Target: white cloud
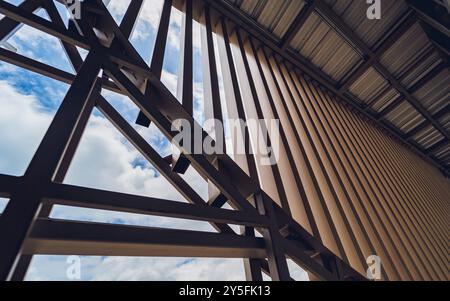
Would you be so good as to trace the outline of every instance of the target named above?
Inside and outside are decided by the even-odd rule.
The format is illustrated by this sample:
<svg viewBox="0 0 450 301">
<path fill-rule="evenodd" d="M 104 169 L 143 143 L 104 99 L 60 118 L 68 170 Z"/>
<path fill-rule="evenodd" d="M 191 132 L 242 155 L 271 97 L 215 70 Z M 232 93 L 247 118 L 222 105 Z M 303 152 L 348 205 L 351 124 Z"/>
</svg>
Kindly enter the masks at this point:
<svg viewBox="0 0 450 301">
<path fill-rule="evenodd" d="M 108 257 L 96 269 L 92 271 L 93 276 L 93 280 L 152 280 L 156 279 L 161 280 L 177 280 L 181 281 L 186 280 L 207 280 L 211 281 L 216 280 L 228 281 L 233 280 L 244 280 L 243 264 L 241 259 L 197 259 L 193 260 L 185 258 L 130 258 Z M 132 270 L 128 269 L 124 274 L 120 272 L 126 270 L 127 266 L 132 266 L 139 267 Z"/>
<path fill-rule="evenodd" d="M 81 280 L 104 281 L 215 281 L 219 280 L 224 281 L 236 281 L 245 280 L 245 277 L 242 259 L 228 259 L 206 258 L 197 259 L 185 258 L 165 258 L 155 257 L 151 258 L 137 257 L 80 257 L 81 267 Z M 67 280 L 66 271 L 69 266 L 66 256 L 34 256 L 33 263 L 27 275 L 27 280 L 37 281 L 42 280 Z M 45 265 L 45 269 L 41 268 Z"/>
<path fill-rule="evenodd" d="M 0 81 L 0 155 L 0 172 L 13 175 L 22 175 L 31 159 L 51 121 L 51 115 L 42 111 L 42 108 L 34 96 L 30 95 L 24 95 L 19 93 L 5 81 Z"/>
</svg>

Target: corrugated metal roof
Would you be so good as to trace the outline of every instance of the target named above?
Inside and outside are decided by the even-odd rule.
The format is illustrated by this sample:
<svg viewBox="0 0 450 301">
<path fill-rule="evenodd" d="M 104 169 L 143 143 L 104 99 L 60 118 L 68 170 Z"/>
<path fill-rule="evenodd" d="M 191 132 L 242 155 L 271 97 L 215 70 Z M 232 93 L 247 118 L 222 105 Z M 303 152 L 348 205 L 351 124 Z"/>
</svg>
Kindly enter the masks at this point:
<svg viewBox="0 0 450 301">
<path fill-rule="evenodd" d="M 378 96 L 379 96 L 382 91 L 389 87 L 389 83 L 373 68 L 371 67 L 357 80 L 350 86 L 349 91 L 354 95 L 365 102 L 365 103 L 369 103 L 374 100 Z"/>
<path fill-rule="evenodd" d="M 295 18 L 299 13 L 306 3 L 302 0 L 279 0 L 275 1 L 265 0 L 229 0 L 229 2 L 238 7 L 250 16 L 277 37 L 280 38 L 284 35 Z"/>
<path fill-rule="evenodd" d="M 401 83 L 408 89 L 410 88 L 430 71 L 437 65 L 442 62 L 438 54 L 430 44 L 429 47 L 426 47 L 421 50 L 421 55 L 417 56 L 415 62 L 404 69 L 399 78 Z"/>
<path fill-rule="evenodd" d="M 300 54 L 312 62 L 332 78 L 338 81 L 342 79 L 356 64 L 362 60 L 361 56 L 349 45 L 345 39 L 332 28 L 316 13 L 312 13 L 298 33 L 294 38 L 291 43 L 292 48 L 300 52 Z"/>
<path fill-rule="evenodd" d="M 378 113 L 379 113 L 392 103 L 394 101 L 400 97 L 400 93 L 395 89 L 394 88 L 390 88 L 385 91 L 383 95 L 382 95 L 377 99 L 375 100 L 371 106 L 372 109 Z"/>
<path fill-rule="evenodd" d="M 442 140 L 444 137 L 432 127 L 430 126 L 425 130 L 420 133 L 414 137 L 414 140 L 418 143 L 423 145 L 427 148 L 431 147 L 434 144 Z"/>
<path fill-rule="evenodd" d="M 425 120 L 414 107 L 405 100 L 398 106 L 384 117 L 398 128 L 404 133 L 408 132 Z"/>
<path fill-rule="evenodd" d="M 438 74 L 432 79 L 424 84 L 414 95 L 418 99 L 419 99 L 426 109 L 432 114 L 436 113 L 449 104 L 450 100 L 450 72 L 447 68 Z"/>
<path fill-rule="evenodd" d="M 380 61 L 394 76 L 399 77 L 405 69 L 416 61 L 416 59 L 420 57 L 421 51 L 428 49 L 432 46 L 419 24 L 415 24 L 390 48 L 380 57 Z"/>
</svg>

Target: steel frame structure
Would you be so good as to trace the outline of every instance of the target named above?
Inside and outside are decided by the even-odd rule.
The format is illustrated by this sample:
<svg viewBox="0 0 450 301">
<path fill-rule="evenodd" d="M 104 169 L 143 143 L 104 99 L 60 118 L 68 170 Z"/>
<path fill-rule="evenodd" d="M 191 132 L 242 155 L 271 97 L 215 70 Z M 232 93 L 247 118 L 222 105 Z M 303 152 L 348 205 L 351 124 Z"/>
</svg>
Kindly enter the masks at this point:
<svg viewBox="0 0 450 301">
<path fill-rule="evenodd" d="M 108 102 L 101 94 L 101 89 L 108 89 L 128 96 L 142 112 L 139 120 L 143 123 L 153 122 L 170 141 L 178 132 L 171 129 L 172 121 L 181 118 L 188 120 L 193 127 L 196 123 L 192 116 L 192 32 L 193 4 L 205 5 L 201 20 L 205 26 L 205 37 L 208 60 L 204 67 L 209 76 L 210 110 L 207 114 L 218 117 L 218 87 L 212 36 L 211 9 L 218 9 L 214 1 L 187 1 L 183 9 L 186 15 L 183 27 L 183 65 L 182 88 L 179 92 L 182 104 L 170 93 L 160 80 L 171 7 L 179 2 L 166 0 L 156 42 L 156 50 L 150 68 L 128 40 L 142 5 L 142 0 L 132 0 L 120 25 L 115 22 L 102 1 L 84 0 L 82 7 L 82 19 L 78 21 L 83 34 L 79 35 L 73 22 L 66 29 L 52 0 L 25 0 L 19 7 L 0 0 L 0 13 L 7 16 L 0 21 L 0 39 L 5 38 L 21 24 L 29 25 L 61 40 L 67 55 L 76 71 L 76 76 L 5 49 L 0 49 L 0 59 L 71 85 L 23 177 L 0 175 L 0 196 L 11 199 L 0 219 L 0 280 L 23 280 L 33 254 L 62 254 L 140 256 L 177 256 L 245 258 L 246 277 L 250 280 L 262 280 L 262 271 L 275 280 L 291 280 L 286 259 L 290 258 L 319 280 L 364 280 L 365 278 L 323 245 L 320 241 L 310 234 L 264 192 L 255 177 L 250 177 L 227 155 L 189 154 L 182 148 L 170 158 L 162 158 Z M 63 182 L 93 108 L 98 108 L 111 122 L 158 170 L 191 204 L 187 204 L 146 197 L 71 186 Z M 49 218 L 52 206 L 57 204 L 144 214 L 207 221 L 213 225 L 218 233 L 148 228 L 56 220 Z M 205 202 L 178 174 L 189 164 L 217 189 L 210 189 L 210 202 Z M 234 64 L 230 49 L 225 19 L 221 19 L 226 53 L 230 64 Z M 50 17 L 51 22 L 32 13 L 39 8 L 44 8 Z M 76 47 L 89 50 L 86 60 L 81 58 Z M 238 88 L 237 75 L 231 70 L 230 77 L 233 86 Z M 229 224 L 242 226 L 242 234 L 235 233 Z M 235 210 L 221 209 L 225 202 L 229 203 Z M 239 89 L 234 89 L 234 98 L 240 99 Z M 238 34 L 241 51 L 243 37 Z M 262 238 L 254 236 L 256 231 L 262 234 Z M 254 167 L 249 166 L 250 174 L 254 173 Z M 202 137 L 210 137 L 204 131 Z M 256 88 L 251 85 L 253 94 Z"/>
</svg>

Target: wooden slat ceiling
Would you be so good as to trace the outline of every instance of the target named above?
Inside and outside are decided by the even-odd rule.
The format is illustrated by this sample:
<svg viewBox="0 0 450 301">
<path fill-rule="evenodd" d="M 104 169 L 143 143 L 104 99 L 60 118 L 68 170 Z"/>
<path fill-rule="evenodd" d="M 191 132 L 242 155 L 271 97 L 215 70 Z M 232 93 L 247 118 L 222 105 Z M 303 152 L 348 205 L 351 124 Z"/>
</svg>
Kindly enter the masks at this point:
<svg viewBox="0 0 450 301">
<path fill-rule="evenodd" d="M 405 141 L 415 146 L 427 156 L 439 164 L 448 176 L 450 160 L 449 130 L 450 126 L 450 73 L 447 47 L 450 29 L 446 32 L 446 22 L 437 25 L 429 22 L 428 18 L 424 18 L 420 7 L 415 0 L 400 1 L 382 0 L 381 20 L 369 20 L 366 16 L 368 6 L 365 1 L 353 0 L 222 0 L 243 11 L 266 31 L 287 48 L 301 58 L 311 62 L 336 83 L 336 87 L 384 124 L 394 127 Z M 443 20 L 447 20 L 448 11 L 436 1 L 437 9 L 444 15 Z M 444 36 L 444 41 L 433 39 Z"/>
</svg>

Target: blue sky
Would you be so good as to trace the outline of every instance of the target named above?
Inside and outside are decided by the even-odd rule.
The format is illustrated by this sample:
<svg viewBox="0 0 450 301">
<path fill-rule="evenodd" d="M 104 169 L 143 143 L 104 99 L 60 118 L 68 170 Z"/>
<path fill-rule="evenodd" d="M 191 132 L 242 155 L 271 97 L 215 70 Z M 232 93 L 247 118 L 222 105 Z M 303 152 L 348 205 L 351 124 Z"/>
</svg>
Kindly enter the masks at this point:
<svg viewBox="0 0 450 301">
<path fill-rule="evenodd" d="M 0 61 L 0 151 L 0 173 L 16 175 L 22 175 L 68 89 L 67 85 L 7 64 Z M 136 194 L 152 196 L 178 201 L 185 201 L 181 195 L 142 157 L 99 112 L 95 110 L 90 120 L 65 181 L 70 184 Z M 144 258 L 105 257 L 82 257 L 82 279 L 87 280 L 244 280 L 242 259 Z M 151 226 L 208 231 L 214 231 L 208 223 L 182 220 L 59 206 L 54 209 L 51 216 L 56 218 L 147 226 Z M 7 41 L 17 49 L 19 53 L 68 72 L 74 73 L 68 61 L 62 54 L 60 41 L 31 27 L 24 26 Z M 150 61 L 163 0 L 146 0 L 131 40 L 134 46 L 146 61 Z M 139 109 L 129 100 L 113 92 L 103 91 L 103 95 L 148 142 L 163 156 L 170 154 L 170 144 L 153 125 L 148 129 L 133 125 Z M 163 83 L 175 94 L 176 89 L 179 55 L 179 37 L 182 15 L 178 10 L 172 10 L 171 20 L 162 79 Z M 27 280 L 67 280 L 65 274 L 67 267 L 66 256 L 35 256 Z M 200 41 L 200 25 L 194 24 L 194 80 L 195 118 L 202 124 L 204 118 L 202 100 L 203 96 Z M 207 183 L 191 168 L 183 178 L 206 200 L 207 195 Z M 109 8 L 115 19 L 119 22 L 130 0 L 112 1 Z M 58 8 L 65 22 L 67 17 L 62 6 L 58 4 Z M 302 280 L 306 276 L 298 269 L 292 270 Z M 6 204 L 6 200 L 0 198 L 0 212 Z M 7 1 L 16 5 L 22 1 Z M 38 15 L 48 18 L 41 10 Z"/>
</svg>

